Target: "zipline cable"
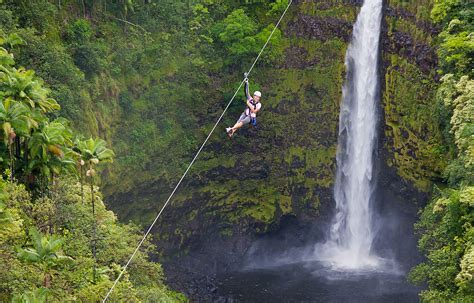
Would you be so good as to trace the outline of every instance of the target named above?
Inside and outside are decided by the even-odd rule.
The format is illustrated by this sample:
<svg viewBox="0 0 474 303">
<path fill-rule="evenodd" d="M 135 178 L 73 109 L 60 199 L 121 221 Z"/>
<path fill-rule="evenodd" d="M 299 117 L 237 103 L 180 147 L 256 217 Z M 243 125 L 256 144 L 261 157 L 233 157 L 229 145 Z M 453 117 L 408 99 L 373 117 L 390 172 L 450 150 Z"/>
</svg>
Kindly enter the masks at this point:
<svg viewBox="0 0 474 303">
<path fill-rule="evenodd" d="M 122 276 L 143 243 L 149 234 L 164 210 L 167 206 L 194 163 L 211 136 L 223 117 L 235 98 L 245 81 L 245 79 L 241 81 L 239 86 L 226 106 L 211 130 L 206 138 L 196 153 L 194 157 L 181 177 L 163 206 L 145 233 L 143 237 L 137 246 L 127 262 L 109 290 L 102 302 L 105 303 L 108 299 L 116 285 Z M 250 68 L 246 74 L 248 76 L 250 74 L 270 40 L 294 0 L 290 0 L 286 8 L 272 31 L 269 36 L 266 42 L 260 51 Z"/>
</svg>

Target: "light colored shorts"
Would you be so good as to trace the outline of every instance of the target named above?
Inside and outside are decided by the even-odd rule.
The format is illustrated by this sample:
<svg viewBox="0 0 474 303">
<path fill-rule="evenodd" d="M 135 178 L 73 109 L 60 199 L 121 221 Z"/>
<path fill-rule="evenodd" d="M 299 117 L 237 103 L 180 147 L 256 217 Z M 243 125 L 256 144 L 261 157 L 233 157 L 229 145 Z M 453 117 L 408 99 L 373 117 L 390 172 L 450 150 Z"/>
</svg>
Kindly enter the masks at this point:
<svg viewBox="0 0 474 303">
<path fill-rule="evenodd" d="M 250 123 L 251 120 L 249 115 L 248 117 L 245 113 L 246 112 L 242 113 L 237 122 L 238 124 L 238 122 L 242 122 L 244 125 Z"/>
</svg>

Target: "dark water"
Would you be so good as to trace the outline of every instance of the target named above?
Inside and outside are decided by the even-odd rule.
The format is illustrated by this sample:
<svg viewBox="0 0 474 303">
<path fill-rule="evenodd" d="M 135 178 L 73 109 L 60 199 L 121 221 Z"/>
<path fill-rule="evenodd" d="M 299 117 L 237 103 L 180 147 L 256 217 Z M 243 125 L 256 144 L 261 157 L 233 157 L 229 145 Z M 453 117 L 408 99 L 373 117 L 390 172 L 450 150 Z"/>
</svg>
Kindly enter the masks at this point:
<svg viewBox="0 0 474 303">
<path fill-rule="evenodd" d="M 382 302 L 386 303 L 413 302 L 418 302 L 418 293 L 420 289 L 408 283 L 404 275 L 379 272 L 351 273 L 333 271 L 313 262 L 314 263 L 302 263 L 262 269 L 252 269 L 231 273 L 227 273 L 218 277 L 219 284 L 217 292 L 221 297 L 231 298 L 236 302 L 356 302 Z"/>
</svg>

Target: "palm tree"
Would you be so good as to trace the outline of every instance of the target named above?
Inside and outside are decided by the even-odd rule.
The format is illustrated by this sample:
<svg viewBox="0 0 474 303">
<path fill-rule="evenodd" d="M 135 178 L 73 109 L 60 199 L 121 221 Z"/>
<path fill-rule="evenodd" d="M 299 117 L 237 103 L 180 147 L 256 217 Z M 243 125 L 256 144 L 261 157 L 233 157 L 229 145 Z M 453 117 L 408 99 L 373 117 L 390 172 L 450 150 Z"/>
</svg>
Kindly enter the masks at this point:
<svg viewBox="0 0 474 303">
<path fill-rule="evenodd" d="M 44 114 L 60 109 L 59 105 L 55 100 L 48 97 L 49 91 L 43 84 L 42 80 L 36 77 L 34 71 L 21 68 L 17 69 L 13 66 L 14 62 L 13 57 L 6 49 L 0 47 L 0 97 L 1 101 L 0 112 L 0 121 L 3 131 L 3 139 L 8 148 L 10 160 L 11 179 L 14 176 L 13 149 L 14 142 L 16 146 L 16 157 L 20 158 L 21 154 L 21 140 L 23 136 L 24 157 L 27 163 L 28 158 L 26 138 L 29 137 L 31 128 L 37 128 L 40 122 L 48 119 Z M 21 38 L 11 34 L 9 37 L 0 39 L 0 44 L 9 43 L 11 46 L 22 43 Z"/>
<path fill-rule="evenodd" d="M 74 149 L 80 155 L 81 167 L 82 171 L 82 162 L 89 167 L 86 173 L 86 177 L 89 177 L 91 193 L 92 211 L 92 215 L 94 219 L 92 246 L 92 252 L 94 259 L 93 277 L 94 283 L 96 280 L 96 236 L 97 228 L 95 218 L 95 206 L 94 183 L 94 178 L 96 174 L 96 168 L 99 163 L 112 162 L 115 155 L 113 151 L 106 147 L 106 142 L 99 138 L 94 139 L 90 138 L 84 141 L 77 141 L 77 144 Z M 81 182 L 81 190 L 82 188 L 82 180 Z"/>
<path fill-rule="evenodd" d="M 83 186 L 84 180 L 84 172 L 85 160 L 84 162 L 86 146 L 85 140 L 83 140 L 81 135 L 81 137 L 76 137 L 72 150 L 75 152 L 76 164 L 76 170 L 79 170 L 79 176 L 81 192 L 81 197 L 82 205 L 84 205 L 84 190 Z"/>
<path fill-rule="evenodd" d="M 53 235 L 49 236 L 42 235 L 36 228 L 31 228 L 29 233 L 32 242 L 30 247 L 19 249 L 18 254 L 19 259 L 28 263 L 34 264 L 40 268 L 44 272 L 43 286 L 50 289 L 54 269 L 73 259 L 63 254 L 61 248 L 63 243 L 62 239 L 58 238 Z"/>
<path fill-rule="evenodd" d="M 55 111 L 60 109 L 59 104 L 54 99 L 47 97 L 50 91 L 44 87 L 42 80 L 36 77 L 33 70 L 26 70 L 22 68 L 17 69 L 13 67 L 0 66 L 0 70 L 1 74 L 0 79 L 0 90 L 5 98 L 10 98 L 26 105 L 32 109 L 35 108 L 39 108 L 44 113 Z"/>
<path fill-rule="evenodd" d="M 34 131 L 28 143 L 31 160 L 28 167 L 31 172 L 37 171 L 42 175 L 45 180 L 54 179 L 54 176 L 59 174 L 66 169 L 70 171 L 74 169 L 74 162 L 72 158 L 72 150 L 68 147 L 72 145 L 72 131 L 68 128 L 64 119 L 58 119 L 51 122 L 44 121 L 38 129 Z M 43 191 L 45 187 L 43 183 Z"/>
<path fill-rule="evenodd" d="M 9 153 L 10 163 L 11 179 L 13 179 L 14 173 L 13 143 L 18 140 L 20 135 L 27 136 L 31 128 L 37 126 L 37 122 L 31 118 L 31 110 L 23 104 L 15 101 L 9 97 L 4 99 L 0 103 L 0 122 L 3 131 L 2 136 Z"/>
<path fill-rule="evenodd" d="M 86 172 L 86 176 L 90 178 L 90 181 L 92 197 L 91 199 L 93 206 L 93 212 L 94 210 L 94 196 L 93 191 L 94 181 L 94 177 L 96 174 L 96 166 L 101 163 L 112 162 L 115 155 L 113 151 L 106 147 L 106 142 L 99 138 L 94 139 L 90 138 L 82 142 L 79 138 L 76 141 L 73 150 L 80 156 L 81 166 L 87 165 L 88 169 Z"/>
</svg>

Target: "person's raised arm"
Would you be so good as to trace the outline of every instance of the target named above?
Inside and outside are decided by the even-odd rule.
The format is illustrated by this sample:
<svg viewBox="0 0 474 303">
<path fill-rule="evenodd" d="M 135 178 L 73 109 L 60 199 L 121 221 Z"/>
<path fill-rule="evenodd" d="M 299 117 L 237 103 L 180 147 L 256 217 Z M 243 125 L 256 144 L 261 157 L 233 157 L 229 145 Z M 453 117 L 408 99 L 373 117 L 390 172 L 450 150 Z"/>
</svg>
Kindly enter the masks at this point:
<svg viewBox="0 0 474 303">
<path fill-rule="evenodd" d="M 245 72 L 245 80 L 244 78 L 245 83 L 244 87 L 245 91 L 245 93 L 247 101 L 251 99 L 251 96 L 249 92 L 249 81 L 247 77 L 247 75 Z"/>
</svg>

